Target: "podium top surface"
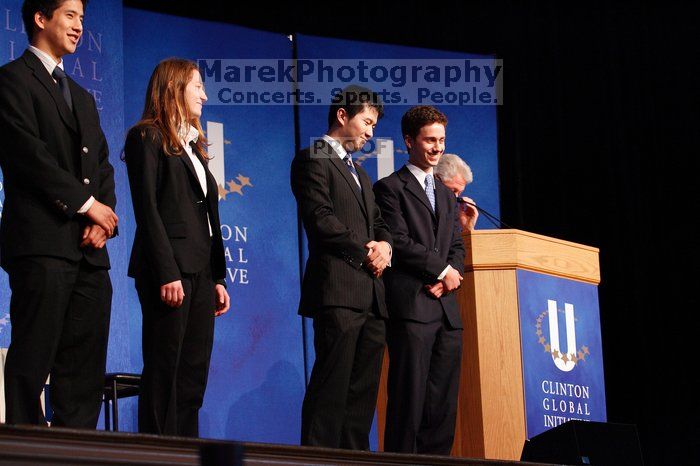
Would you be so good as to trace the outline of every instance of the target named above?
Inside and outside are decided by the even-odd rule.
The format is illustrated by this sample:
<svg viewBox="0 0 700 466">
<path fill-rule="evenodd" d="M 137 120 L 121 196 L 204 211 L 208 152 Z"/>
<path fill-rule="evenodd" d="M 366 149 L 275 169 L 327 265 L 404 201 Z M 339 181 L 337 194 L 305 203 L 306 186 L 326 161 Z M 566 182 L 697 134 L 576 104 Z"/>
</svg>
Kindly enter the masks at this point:
<svg viewBox="0 0 700 466">
<path fill-rule="evenodd" d="M 595 284 L 600 283 L 599 249 L 597 248 L 515 229 L 504 230 L 477 230 L 462 234 L 466 249 L 465 266 L 466 271 L 522 269 Z"/>
</svg>

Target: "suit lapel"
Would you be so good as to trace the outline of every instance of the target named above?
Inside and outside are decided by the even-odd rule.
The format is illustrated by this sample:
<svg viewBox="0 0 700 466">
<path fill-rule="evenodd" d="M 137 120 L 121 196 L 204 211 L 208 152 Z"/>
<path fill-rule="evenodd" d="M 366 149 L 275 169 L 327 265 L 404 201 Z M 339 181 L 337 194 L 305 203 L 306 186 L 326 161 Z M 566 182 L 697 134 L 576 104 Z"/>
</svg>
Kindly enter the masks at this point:
<svg viewBox="0 0 700 466">
<path fill-rule="evenodd" d="M 371 220 L 368 214 L 371 204 L 369 195 L 374 191 L 372 186 L 371 181 L 368 176 L 364 174 L 364 170 L 356 166 L 356 169 L 358 169 L 358 176 L 362 189 L 363 205 L 365 208 L 365 214 L 368 220 Z"/>
<path fill-rule="evenodd" d="M 219 198 L 218 195 L 218 186 L 215 178 L 208 168 L 208 161 L 203 161 L 204 168 L 207 182 L 207 197 L 209 197 L 217 203 Z M 197 153 L 196 149 L 193 150 Z"/>
<path fill-rule="evenodd" d="M 365 216 L 367 216 L 367 213 L 364 200 L 356 181 L 345 164 L 340 158 L 340 157 L 330 145 L 324 140 L 320 140 L 323 144 L 317 149 L 316 149 L 316 143 L 314 143 L 314 149 L 311 150 L 321 150 L 327 155 L 331 162 L 343 177 L 350 187 Z M 358 176 L 362 184 L 362 177 L 359 177 L 359 171 Z M 365 185 L 362 190 L 366 190 Z"/>
<path fill-rule="evenodd" d="M 208 163 L 203 163 L 207 182 L 207 192 L 206 201 L 208 205 L 211 220 L 213 221 L 212 226 L 213 230 L 220 222 L 218 207 L 219 198 L 218 191 L 218 186 L 215 178 L 208 168 Z"/>
<path fill-rule="evenodd" d="M 421 202 L 429 212 L 434 220 L 437 220 L 435 213 L 432 208 L 425 192 L 416 178 L 410 171 L 407 166 L 403 166 L 397 173 L 400 178 L 404 181 L 407 190 Z"/>
<path fill-rule="evenodd" d="M 75 111 L 70 115 L 75 117 L 77 124 L 77 128 L 79 132 L 83 132 L 87 125 L 86 118 L 93 113 L 88 113 L 90 102 L 84 97 L 84 93 L 81 90 L 78 84 L 69 78 L 68 80 L 71 91 L 71 95 Z M 66 101 L 62 99 L 64 103 Z"/>
<path fill-rule="evenodd" d="M 436 210 L 436 214 L 438 222 L 438 232 L 444 231 L 443 229 L 448 219 L 447 213 L 449 209 L 448 203 L 450 199 L 446 194 L 444 187 L 441 182 L 436 179 L 435 184 Z M 448 192 L 449 196 L 453 196 L 452 192 Z"/>
<path fill-rule="evenodd" d="M 204 198 L 204 193 L 202 189 L 194 166 L 188 154 L 183 149 L 183 153 L 178 157 L 187 168 L 197 189 L 199 194 Z M 195 147 L 191 147 L 195 156 L 199 157 L 198 152 Z M 205 172 L 206 174 L 206 167 Z"/>
<path fill-rule="evenodd" d="M 49 74 L 41 61 L 31 51 L 27 50 L 23 55 L 23 58 L 28 67 L 32 70 L 35 77 L 46 89 L 50 94 L 56 105 L 62 120 L 66 126 L 76 133 L 78 132 L 77 122 L 62 94 L 58 85 Z"/>
</svg>

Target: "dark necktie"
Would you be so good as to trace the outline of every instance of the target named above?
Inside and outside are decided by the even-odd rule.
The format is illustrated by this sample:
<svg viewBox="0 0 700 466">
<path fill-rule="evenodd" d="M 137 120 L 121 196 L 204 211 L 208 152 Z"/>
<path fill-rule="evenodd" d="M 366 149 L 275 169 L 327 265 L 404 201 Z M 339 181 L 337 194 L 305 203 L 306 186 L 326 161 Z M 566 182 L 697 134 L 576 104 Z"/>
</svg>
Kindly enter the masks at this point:
<svg viewBox="0 0 700 466">
<path fill-rule="evenodd" d="M 350 155 L 349 154 L 342 160 L 344 160 L 350 171 L 354 177 L 358 186 L 362 192 L 362 188 L 359 182 L 359 177 L 358 173 L 355 168 Z"/>
<path fill-rule="evenodd" d="M 66 73 L 60 67 L 56 66 L 53 71 L 52 76 L 58 83 L 64 98 L 67 104 L 71 111 L 73 110 L 72 100 L 70 90 Z"/>
</svg>

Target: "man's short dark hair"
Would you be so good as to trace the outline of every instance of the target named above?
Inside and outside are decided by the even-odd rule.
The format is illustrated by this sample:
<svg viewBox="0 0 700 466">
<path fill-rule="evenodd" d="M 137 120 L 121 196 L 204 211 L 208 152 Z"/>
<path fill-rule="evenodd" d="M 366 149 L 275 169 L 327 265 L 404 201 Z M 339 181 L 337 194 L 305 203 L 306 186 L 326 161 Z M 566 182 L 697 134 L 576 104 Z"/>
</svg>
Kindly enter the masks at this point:
<svg viewBox="0 0 700 466">
<path fill-rule="evenodd" d="M 403 116 L 401 122 L 401 128 L 403 137 L 407 135 L 414 139 L 417 136 L 423 126 L 430 125 L 434 123 L 439 123 L 447 127 L 447 116 L 436 108 L 431 106 L 416 106 L 409 109 Z"/>
<path fill-rule="evenodd" d="M 22 6 L 22 17 L 25 29 L 30 43 L 33 39 L 34 31 L 34 16 L 36 12 L 40 12 L 44 16 L 49 19 L 51 19 L 55 10 L 59 8 L 66 0 L 25 0 Z M 84 9 L 87 7 L 88 0 L 81 0 Z"/>
<path fill-rule="evenodd" d="M 378 116 L 378 120 L 382 118 L 383 114 L 383 104 L 378 94 L 370 89 L 356 85 L 350 85 L 334 95 L 329 108 L 328 119 L 328 128 L 330 129 L 336 121 L 337 117 L 337 113 L 340 108 L 344 108 L 348 114 L 348 119 L 352 119 L 355 115 L 362 112 L 365 106 L 376 109 Z"/>
</svg>

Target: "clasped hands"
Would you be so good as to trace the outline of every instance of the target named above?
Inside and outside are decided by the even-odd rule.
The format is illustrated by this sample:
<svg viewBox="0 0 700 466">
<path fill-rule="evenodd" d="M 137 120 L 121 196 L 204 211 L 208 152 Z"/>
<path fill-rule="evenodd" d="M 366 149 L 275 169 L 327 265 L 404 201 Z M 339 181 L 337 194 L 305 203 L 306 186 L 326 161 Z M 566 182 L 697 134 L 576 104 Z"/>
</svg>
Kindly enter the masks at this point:
<svg viewBox="0 0 700 466">
<path fill-rule="evenodd" d="M 429 284 L 425 286 L 426 291 L 432 296 L 439 299 L 441 296 L 457 289 L 461 286 L 463 278 L 457 270 L 450 266 L 448 266 L 448 270 L 442 279 L 431 285 Z"/>
<path fill-rule="evenodd" d="M 365 266 L 372 272 L 375 277 L 380 277 L 391 260 L 391 248 L 386 241 L 370 241 L 364 247 L 369 251 L 363 262 Z"/>
<path fill-rule="evenodd" d="M 82 239 L 80 247 L 91 247 L 99 249 L 104 247 L 107 240 L 113 236 L 118 222 L 118 217 L 110 207 L 96 200 L 95 200 L 89 209 L 85 212 L 85 216 L 90 219 L 93 223 L 86 226 L 83 230 Z"/>
</svg>

